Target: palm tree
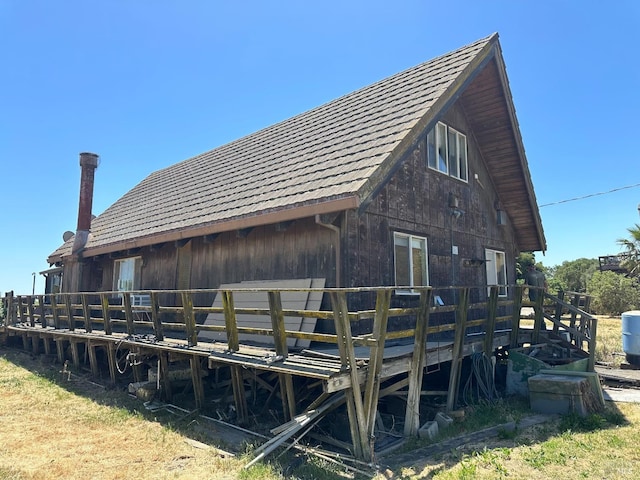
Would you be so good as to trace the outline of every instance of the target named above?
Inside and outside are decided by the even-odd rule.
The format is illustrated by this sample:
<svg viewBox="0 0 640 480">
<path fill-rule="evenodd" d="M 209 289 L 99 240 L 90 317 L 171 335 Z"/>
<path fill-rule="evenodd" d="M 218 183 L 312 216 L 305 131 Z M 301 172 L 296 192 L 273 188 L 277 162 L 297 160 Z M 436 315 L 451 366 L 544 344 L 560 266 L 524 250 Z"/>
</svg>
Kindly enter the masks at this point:
<svg viewBox="0 0 640 480">
<path fill-rule="evenodd" d="M 629 273 L 629 276 L 636 277 L 640 277 L 640 224 L 635 224 L 635 226 L 627 229 L 627 230 L 630 235 L 630 239 L 618 239 L 617 243 L 626 249 L 625 259 L 621 262 L 621 266 L 625 267 Z"/>
</svg>

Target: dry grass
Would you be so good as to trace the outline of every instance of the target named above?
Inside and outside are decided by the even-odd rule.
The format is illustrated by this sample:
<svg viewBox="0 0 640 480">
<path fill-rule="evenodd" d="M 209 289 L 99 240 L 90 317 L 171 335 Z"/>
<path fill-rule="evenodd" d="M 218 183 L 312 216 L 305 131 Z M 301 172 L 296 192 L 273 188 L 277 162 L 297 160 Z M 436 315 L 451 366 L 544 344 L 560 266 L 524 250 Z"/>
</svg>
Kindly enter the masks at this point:
<svg viewBox="0 0 640 480">
<path fill-rule="evenodd" d="M 27 354 L 7 352 L 0 357 L 0 479 L 125 479 L 134 478 L 173 479 L 238 478 L 242 460 L 224 458 L 211 449 L 196 448 L 184 441 L 188 438 L 168 426 L 129 410 L 128 397 L 121 392 L 107 391 L 97 395 L 95 400 L 73 393 L 46 378 L 47 372 L 40 368 L 40 373 L 36 373 L 37 364 L 26 369 L 13 362 L 23 363 Z M 266 469 L 262 478 L 278 478 Z"/>
</svg>

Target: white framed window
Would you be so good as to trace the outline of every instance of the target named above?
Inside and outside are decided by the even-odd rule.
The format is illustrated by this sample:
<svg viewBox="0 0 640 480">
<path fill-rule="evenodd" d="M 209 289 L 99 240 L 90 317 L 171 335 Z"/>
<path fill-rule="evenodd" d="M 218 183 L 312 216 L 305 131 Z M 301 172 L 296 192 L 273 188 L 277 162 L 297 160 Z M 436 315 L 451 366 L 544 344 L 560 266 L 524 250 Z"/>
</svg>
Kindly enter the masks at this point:
<svg viewBox="0 0 640 480">
<path fill-rule="evenodd" d="M 498 295 L 501 297 L 507 297 L 507 289 L 506 260 L 505 253 L 501 251 L 489 249 L 485 249 L 487 285 L 500 285 Z M 488 295 L 490 291 L 488 288 Z"/>
<path fill-rule="evenodd" d="M 465 135 L 441 122 L 438 122 L 434 128 L 427 135 L 427 162 L 429 167 L 464 181 L 468 181 L 467 141 Z"/>
<path fill-rule="evenodd" d="M 427 238 L 396 232 L 394 232 L 394 254 L 395 276 L 395 285 L 399 287 L 405 287 L 397 289 L 395 293 L 404 294 L 410 294 L 415 293 L 413 289 L 406 287 L 425 286 L 429 284 L 428 279 L 428 261 Z"/>
<path fill-rule="evenodd" d="M 114 261 L 114 277 L 113 290 L 120 292 L 140 289 L 140 282 L 142 262 L 142 257 L 131 257 Z"/>
</svg>

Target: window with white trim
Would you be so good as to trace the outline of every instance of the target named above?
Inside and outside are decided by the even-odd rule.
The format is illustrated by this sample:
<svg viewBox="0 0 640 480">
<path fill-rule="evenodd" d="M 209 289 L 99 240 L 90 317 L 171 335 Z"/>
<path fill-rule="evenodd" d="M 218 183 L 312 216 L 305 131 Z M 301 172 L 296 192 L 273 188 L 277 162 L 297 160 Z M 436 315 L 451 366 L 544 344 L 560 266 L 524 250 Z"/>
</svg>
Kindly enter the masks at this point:
<svg viewBox="0 0 640 480">
<path fill-rule="evenodd" d="M 394 254 L 395 276 L 395 285 L 399 287 L 407 287 L 424 286 L 428 285 L 428 263 L 427 238 L 396 232 L 394 232 Z M 396 293 L 405 294 L 410 294 L 415 292 L 410 288 L 396 289 Z"/>
<path fill-rule="evenodd" d="M 142 262 L 142 257 L 131 257 L 114 261 L 114 279 L 113 290 L 121 292 L 126 291 L 136 290 L 140 289 L 140 282 Z"/>
<path fill-rule="evenodd" d="M 427 135 L 427 162 L 429 167 L 464 181 L 468 181 L 467 141 L 465 135 L 441 122 L 438 122 L 434 128 Z"/>
<path fill-rule="evenodd" d="M 507 297 L 507 288 L 506 261 L 504 252 L 490 249 L 485 249 L 486 268 L 487 280 L 487 285 L 500 285 L 498 295 L 501 297 Z M 488 295 L 490 291 L 488 288 Z"/>
</svg>

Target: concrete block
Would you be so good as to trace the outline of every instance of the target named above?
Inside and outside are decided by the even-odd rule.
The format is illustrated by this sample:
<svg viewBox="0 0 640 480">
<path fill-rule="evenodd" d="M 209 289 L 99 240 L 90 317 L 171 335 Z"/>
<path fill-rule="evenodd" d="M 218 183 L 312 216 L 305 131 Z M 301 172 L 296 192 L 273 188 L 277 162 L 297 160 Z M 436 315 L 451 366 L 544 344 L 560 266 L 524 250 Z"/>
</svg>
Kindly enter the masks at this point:
<svg viewBox="0 0 640 480">
<path fill-rule="evenodd" d="M 420 438 L 427 438 L 431 440 L 435 439 L 439 432 L 438 422 L 434 421 L 428 421 L 418 430 L 418 434 Z"/>
<path fill-rule="evenodd" d="M 435 417 L 435 421 L 437 422 L 439 429 L 445 429 L 453 423 L 453 418 L 441 412 L 438 412 Z"/>
</svg>

